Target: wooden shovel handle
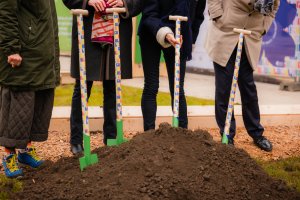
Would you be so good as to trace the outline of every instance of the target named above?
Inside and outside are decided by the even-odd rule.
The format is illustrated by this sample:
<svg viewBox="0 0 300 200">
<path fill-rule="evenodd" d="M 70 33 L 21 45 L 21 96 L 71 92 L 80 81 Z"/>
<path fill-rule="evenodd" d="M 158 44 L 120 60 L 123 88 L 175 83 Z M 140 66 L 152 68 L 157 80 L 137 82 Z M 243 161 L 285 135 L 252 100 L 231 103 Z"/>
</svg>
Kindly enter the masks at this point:
<svg viewBox="0 0 300 200">
<path fill-rule="evenodd" d="M 126 8 L 108 8 L 104 11 L 107 13 L 115 13 L 113 12 L 120 13 L 125 13 L 126 12 Z"/>
<path fill-rule="evenodd" d="M 89 14 L 88 10 L 78 9 L 72 9 L 71 12 L 72 16 L 73 15 L 79 16 L 78 15 L 88 16 Z"/>
<path fill-rule="evenodd" d="M 176 20 L 184 21 L 188 21 L 188 17 L 180 16 L 169 16 L 169 20 L 178 21 Z"/>
<path fill-rule="evenodd" d="M 252 32 L 248 30 L 243 29 L 239 29 L 235 28 L 232 30 L 237 33 L 243 33 L 245 35 L 251 35 Z"/>
</svg>

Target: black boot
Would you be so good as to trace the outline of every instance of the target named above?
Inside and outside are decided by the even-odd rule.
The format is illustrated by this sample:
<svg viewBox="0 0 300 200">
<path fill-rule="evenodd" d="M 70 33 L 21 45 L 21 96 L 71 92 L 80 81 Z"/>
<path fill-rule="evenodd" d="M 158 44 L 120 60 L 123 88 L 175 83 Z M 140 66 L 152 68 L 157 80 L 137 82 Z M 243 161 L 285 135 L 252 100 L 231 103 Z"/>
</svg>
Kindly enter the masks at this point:
<svg viewBox="0 0 300 200">
<path fill-rule="evenodd" d="M 83 152 L 83 145 L 79 144 L 73 145 L 75 144 L 71 144 L 71 149 L 70 149 L 73 154 L 76 155 Z"/>
</svg>

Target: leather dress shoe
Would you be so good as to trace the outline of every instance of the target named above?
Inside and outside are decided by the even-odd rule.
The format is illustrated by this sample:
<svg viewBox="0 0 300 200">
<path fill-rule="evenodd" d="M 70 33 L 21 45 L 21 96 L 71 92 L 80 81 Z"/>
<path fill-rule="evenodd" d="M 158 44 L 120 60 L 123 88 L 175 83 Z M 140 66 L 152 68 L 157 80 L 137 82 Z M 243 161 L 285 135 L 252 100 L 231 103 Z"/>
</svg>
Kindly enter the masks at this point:
<svg viewBox="0 0 300 200">
<path fill-rule="evenodd" d="M 80 144 L 74 144 L 76 145 L 72 144 L 71 145 L 71 152 L 75 155 L 83 152 L 83 146 Z"/>
<path fill-rule="evenodd" d="M 268 152 L 271 152 L 273 148 L 272 144 L 268 139 L 263 136 L 256 138 L 254 140 L 255 145 L 259 147 L 261 149 Z"/>
</svg>

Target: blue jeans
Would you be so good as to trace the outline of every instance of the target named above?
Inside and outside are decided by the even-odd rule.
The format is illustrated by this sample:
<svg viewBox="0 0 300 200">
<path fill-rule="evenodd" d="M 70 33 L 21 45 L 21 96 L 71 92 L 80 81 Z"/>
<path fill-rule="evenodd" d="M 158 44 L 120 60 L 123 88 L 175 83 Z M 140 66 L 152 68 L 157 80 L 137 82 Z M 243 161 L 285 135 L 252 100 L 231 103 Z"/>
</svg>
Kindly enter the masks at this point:
<svg viewBox="0 0 300 200">
<path fill-rule="evenodd" d="M 103 142 L 106 144 L 108 139 L 116 139 L 116 113 L 115 80 L 103 80 L 103 92 L 104 98 L 103 105 L 104 121 L 103 130 L 104 138 Z M 80 81 L 76 80 L 72 99 L 71 116 L 70 120 L 71 134 L 70 143 L 75 145 L 83 143 L 83 126 L 82 119 L 81 100 Z M 90 97 L 91 91 L 93 85 L 93 81 L 87 81 L 87 88 L 88 98 Z"/>
</svg>

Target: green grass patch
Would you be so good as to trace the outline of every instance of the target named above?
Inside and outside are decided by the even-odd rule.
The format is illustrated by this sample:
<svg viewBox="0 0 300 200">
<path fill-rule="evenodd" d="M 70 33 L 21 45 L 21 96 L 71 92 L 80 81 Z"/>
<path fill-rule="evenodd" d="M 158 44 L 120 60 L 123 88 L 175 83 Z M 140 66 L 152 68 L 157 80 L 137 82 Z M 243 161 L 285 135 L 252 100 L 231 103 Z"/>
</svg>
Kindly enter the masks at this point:
<svg viewBox="0 0 300 200">
<path fill-rule="evenodd" d="M 22 183 L 19 181 L 15 179 L 9 179 L 4 176 L 5 175 L 0 174 L 0 200 L 3 200 L 10 199 L 10 195 L 14 193 L 18 192 L 22 190 Z"/>
<path fill-rule="evenodd" d="M 293 187 L 295 187 L 300 193 L 300 157 L 296 157 L 292 158 L 289 158 L 276 161 L 258 161 L 258 162 L 269 175 L 277 179 L 280 179 L 286 182 L 288 186 Z"/>
<path fill-rule="evenodd" d="M 123 101 L 123 105 L 126 106 L 140 106 L 141 104 L 142 89 L 133 87 L 123 86 L 122 87 Z M 70 106 L 73 92 L 73 85 L 62 85 L 57 88 L 56 91 L 54 105 L 57 106 Z M 103 91 L 102 86 L 98 85 L 94 85 L 96 86 L 93 86 L 91 96 L 89 100 L 89 105 L 92 106 L 102 106 L 103 104 Z M 210 100 L 192 97 L 187 97 L 187 101 L 188 105 L 214 105 L 214 101 Z M 157 102 L 159 106 L 164 106 L 171 105 L 171 98 L 169 94 L 170 93 L 160 92 L 159 93 L 157 97 Z"/>
</svg>

